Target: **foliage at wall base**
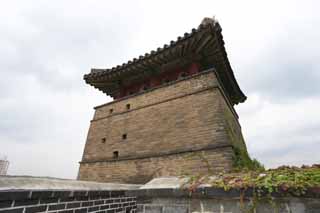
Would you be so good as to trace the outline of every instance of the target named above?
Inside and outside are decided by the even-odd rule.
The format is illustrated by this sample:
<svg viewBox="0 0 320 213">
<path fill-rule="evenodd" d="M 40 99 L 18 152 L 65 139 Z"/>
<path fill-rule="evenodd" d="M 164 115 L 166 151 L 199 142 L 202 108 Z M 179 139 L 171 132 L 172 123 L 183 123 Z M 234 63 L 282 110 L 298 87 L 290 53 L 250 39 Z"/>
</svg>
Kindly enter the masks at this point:
<svg viewBox="0 0 320 213">
<path fill-rule="evenodd" d="M 233 163 L 234 170 L 237 171 L 248 170 L 248 171 L 252 170 L 257 171 L 264 171 L 265 169 L 263 164 L 261 163 L 256 159 L 251 159 L 246 150 L 241 149 L 237 147 L 234 147 L 233 150 L 234 150 Z"/>
</svg>

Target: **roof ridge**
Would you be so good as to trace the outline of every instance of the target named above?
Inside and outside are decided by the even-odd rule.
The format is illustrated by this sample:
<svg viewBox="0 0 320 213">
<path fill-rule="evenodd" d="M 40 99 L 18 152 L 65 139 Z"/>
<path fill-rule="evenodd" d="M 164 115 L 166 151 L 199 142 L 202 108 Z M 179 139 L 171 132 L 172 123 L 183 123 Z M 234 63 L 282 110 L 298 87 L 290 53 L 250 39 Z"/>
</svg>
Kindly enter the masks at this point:
<svg viewBox="0 0 320 213">
<path fill-rule="evenodd" d="M 215 26 L 216 23 L 219 23 L 213 18 L 204 18 L 200 25 L 199 25 L 197 29 L 196 28 L 192 28 L 190 32 L 185 32 L 183 36 L 178 36 L 176 40 L 171 40 L 168 45 L 167 43 L 162 46 L 148 52 L 143 55 L 143 54 L 138 57 L 134 57 L 133 59 L 129 60 L 121 65 L 113 66 L 114 67 L 104 69 L 94 68 L 91 69 L 91 73 L 97 74 L 103 72 L 110 72 L 124 68 L 129 65 L 130 65 L 134 63 L 139 63 L 139 62 L 162 52 L 174 46 L 178 43 L 190 37 L 201 30 L 210 26 L 210 25 Z M 205 24 L 203 22 L 206 20 Z"/>
</svg>

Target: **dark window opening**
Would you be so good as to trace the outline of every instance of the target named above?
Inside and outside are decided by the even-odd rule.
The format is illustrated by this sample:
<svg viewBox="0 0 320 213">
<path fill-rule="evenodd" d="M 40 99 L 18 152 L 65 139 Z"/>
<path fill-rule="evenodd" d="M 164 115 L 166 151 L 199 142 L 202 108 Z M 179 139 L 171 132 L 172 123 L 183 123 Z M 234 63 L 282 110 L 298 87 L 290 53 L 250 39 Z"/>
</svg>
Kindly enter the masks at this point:
<svg viewBox="0 0 320 213">
<path fill-rule="evenodd" d="M 113 158 L 115 158 L 115 159 L 119 157 L 119 152 L 118 151 L 114 151 L 113 154 Z"/>
<path fill-rule="evenodd" d="M 181 77 L 183 78 L 187 76 L 188 75 L 187 72 L 182 72 L 180 76 Z"/>
<path fill-rule="evenodd" d="M 102 138 L 101 141 L 102 143 L 106 143 L 106 138 Z"/>
<path fill-rule="evenodd" d="M 111 115 L 113 113 L 113 109 L 111 109 L 109 111 Z"/>
<path fill-rule="evenodd" d="M 125 139 L 123 140 L 127 139 L 127 134 L 123 134 L 122 137 L 122 139 Z"/>
<path fill-rule="evenodd" d="M 146 85 L 144 85 L 143 88 L 144 91 L 149 89 L 150 88 Z"/>
<path fill-rule="evenodd" d="M 130 108 L 130 104 L 127 104 L 126 107 L 128 111 Z"/>
</svg>

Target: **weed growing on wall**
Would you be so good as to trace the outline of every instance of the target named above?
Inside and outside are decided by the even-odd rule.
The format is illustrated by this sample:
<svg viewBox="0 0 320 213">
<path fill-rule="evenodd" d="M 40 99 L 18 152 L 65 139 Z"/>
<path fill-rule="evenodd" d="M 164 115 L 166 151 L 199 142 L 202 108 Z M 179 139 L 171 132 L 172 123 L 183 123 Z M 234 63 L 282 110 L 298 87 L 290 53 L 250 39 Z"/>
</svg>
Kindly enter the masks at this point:
<svg viewBox="0 0 320 213">
<path fill-rule="evenodd" d="M 223 173 L 216 175 L 209 174 L 204 176 L 195 175 L 189 178 L 189 180 L 183 187 L 188 189 L 191 192 L 195 191 L 200 185 L 205 184 L 218 188 L 222 188 L 227 191 L 231 189 L 238 189 L 240 193 L 239 199 L 244 212 L 254 212 L 259 202 L 269 202 L 275 210 L 279 207 L 273 201 L 273 197 L 274 193 L 279 193 L 283 196 L 297 196 L 295 197 L 303 196 L 308 191 L 320 191 L 320 164 L 316 164 L 312 166 L 294 167 L 284 166 L 274 169 L 264 170 L 259 169 L 257 170 L 245 170 L 241 172 Z M 253 194 L 251 202 L 248 208 L 243 207 L 245 194 L 247 189 L 253 189 Z"/>
</svg>

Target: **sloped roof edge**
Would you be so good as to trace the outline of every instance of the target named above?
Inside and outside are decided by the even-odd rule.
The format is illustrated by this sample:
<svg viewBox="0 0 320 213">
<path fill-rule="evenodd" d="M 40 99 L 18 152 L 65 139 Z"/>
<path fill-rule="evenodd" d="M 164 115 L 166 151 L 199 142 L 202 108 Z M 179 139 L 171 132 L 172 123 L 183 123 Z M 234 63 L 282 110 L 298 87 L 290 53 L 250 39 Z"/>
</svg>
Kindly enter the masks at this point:
<svg viewBox="0 0 320 213">
<path fill-rule="evenodd" d="M 232 101 L 235 105 L 246 100 L 246 96 L 244 94 L 241 90 L 236 80 L 225 50 L 223 37 L 221 33 L 222 29 L 220 25 L 216 19 L 212 18 L 204 18 L 198 28 L 193 28 L 190 33 L 185 32 L 183 36 L 179 36 L 175 41 L 172 40 L 169 44 L 165 44 L 163 47 L 159 47 L 155 50 L 150 51 L 150 52 L 140 56 L 120 65 L 113 67 L 109 69 L 101 69 L 93 68 L 90 73 L 84 75 L 84 79 L 87 83 L 104 92 L 108 94 L 105 88 L 100 86 L 102 78 L 105 81 L 111 80 L 114 76 L 119 75 L 126 72 L 132 72 L 132 68 L 141 67 L 147 67 L 147 65 L 157 57 L 163 56 L 167 52 L 173 49 L 177 46 L 186 42 L 201 33 L 206 34 L 204 33 L 210 32 L 214 36 L 217 41 L 218 45 L 218 50 L 221 55 L 221 64 L 223 64 L 223 70 L 219 70 L 220 74 L 225 75 L 231 85 L 232 89 L 228 92 L 231 93 Z"/>
</svg>

